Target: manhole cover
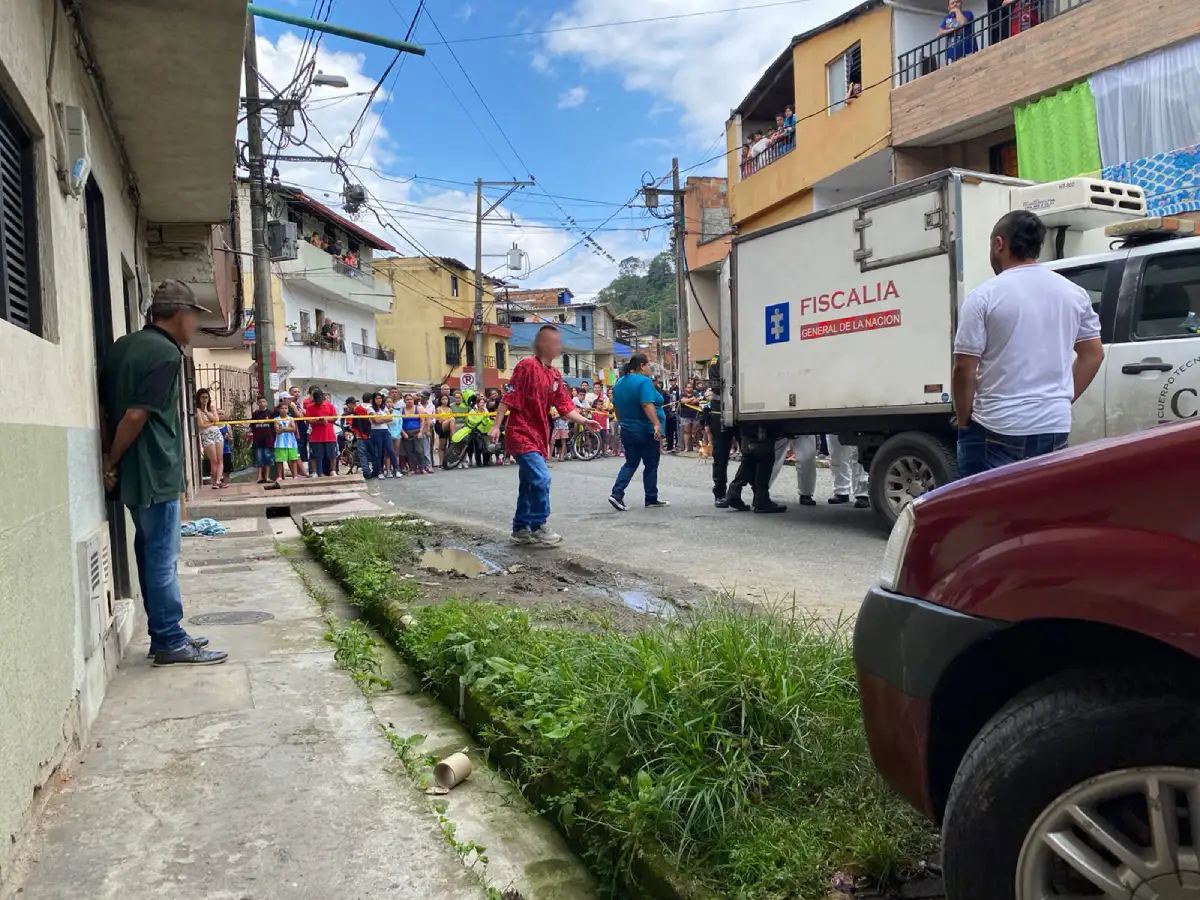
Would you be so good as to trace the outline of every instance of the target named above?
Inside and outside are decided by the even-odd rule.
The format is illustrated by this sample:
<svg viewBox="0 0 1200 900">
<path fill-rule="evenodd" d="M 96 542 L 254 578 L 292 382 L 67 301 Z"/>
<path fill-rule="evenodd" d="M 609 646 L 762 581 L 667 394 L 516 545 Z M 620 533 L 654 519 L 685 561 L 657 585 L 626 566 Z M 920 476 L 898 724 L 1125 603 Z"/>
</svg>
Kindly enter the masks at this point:
<svg viewBox="0 0 1200 900">
<path fill-rule="evenodd" d="M 197 625 L 241 625 L 261 623 L 273 619 L 273 614 L 261 611 L 230 611 L 204 614 L 191 617 L 188 622 Z"/>
</svg>

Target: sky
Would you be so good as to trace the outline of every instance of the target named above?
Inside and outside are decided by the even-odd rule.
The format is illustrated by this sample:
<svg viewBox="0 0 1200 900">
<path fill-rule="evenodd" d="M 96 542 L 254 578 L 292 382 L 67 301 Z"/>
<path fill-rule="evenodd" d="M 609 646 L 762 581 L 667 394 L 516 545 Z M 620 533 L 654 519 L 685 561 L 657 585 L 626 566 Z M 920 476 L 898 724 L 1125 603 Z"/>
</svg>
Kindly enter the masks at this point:
<svg viewBox="0 0 1200 900">
<path fill-rule="evenodd" d="M 616 262 L 629 255 L 648 258 L 669 248 L 669 227 L 640 209 L 639 186 L 668 176 L 673 155 L 694 175 L 724 175 L 724 120 L 791 38 L 857 5 L 854 0 L 435 0 L 427 0 L 411 40 L 426 47 L 426 56 L 402 55 L 372 99 L 368 96 L 396 56 L 387 49 L 326 35 L 317 49 L 316 69 L 348 78 L 349 89 L 313 87 L 307 97 L 308 143 L 282 151 L 295 155 L 340 153 L 370 197 L 356 220 L 407 255 L 450 256 L 474 264 L 474 181 L 536 180 L 500 205 L 484 229 L 484 269 L 524 287 L 568 286 L 580 300 L 591 297 L 616 276 Z M 329 22 L 402 40 L 418 8 L 418 0 L 261 0 L 263 5 L 302 16 L 329 9 Z M 256 22 L 260 73 L 277 90 L 293 82 L 305 35 L 302 29 L 259 18 Z M 278 162 L 280 179 L 337 208 L 343 181 L 328 164 Z M 515 242 L 529 255 L 529 276 L 507 271 L 500 255 Z M 611 26 L 607 23 L 666 16 L 686 16 L 657 22 Z M 268 149 L 281 137 L 267 113 Z M 301 123 L 289 133 L 293 142 L 306 139 Z M 504 188 L 486 188 L 485 194 L 498 200 Z"/>
</svg>

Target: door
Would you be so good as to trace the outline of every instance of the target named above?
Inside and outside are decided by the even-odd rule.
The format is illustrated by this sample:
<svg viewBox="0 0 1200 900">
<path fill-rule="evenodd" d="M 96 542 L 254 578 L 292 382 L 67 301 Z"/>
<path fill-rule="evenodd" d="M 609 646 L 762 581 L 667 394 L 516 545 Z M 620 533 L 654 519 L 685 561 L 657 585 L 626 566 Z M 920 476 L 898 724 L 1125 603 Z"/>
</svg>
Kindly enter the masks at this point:
<svg viewBox="0 0 1200 900">
<path fill-rule="evenodd" d="M 1117 315 L 1122 276 L 1125 266 L 1124 258 L 1113 259 L 1110 254 L 1105 260 L 1089 261 L 1071 260 L 1050 266 L 1088 293 L 1101 322 L 1101 339 L 1106 346 L 1112 343 Z M 1074 445 L 1105 437 L 1107 397 L 1103 364 L 1091 385 L 1073 405 L 1070 443 Z"/>
<path fill-rule="evenodd" d="M 100 371 L 114 341 L 114 330 L 109 271 L 104 200 L 101 190 L 93 177 L 89 177 L 85 189 L 85 209 L 94 347 L 98 385 Z M 105 497 L 105 508 L 109 534 L 115 591 L 118 597 L 133 597 L 132 576 L 129 565 L 127 522 L 125 510 L 113 494 Z"/>
<path fill-rule="evenodd" d="M 1126 434 L 1160 424 L 1196 418 L 1200 410 L 1200 241 L 1188 240 L 1185 250 L 1162 244 L 1132 252 L 1122 285 L 1114 344 L 1109 347 L 1104 374 L 1107 418 L 1106 432 L 1110 436 Z"/>
</svg>

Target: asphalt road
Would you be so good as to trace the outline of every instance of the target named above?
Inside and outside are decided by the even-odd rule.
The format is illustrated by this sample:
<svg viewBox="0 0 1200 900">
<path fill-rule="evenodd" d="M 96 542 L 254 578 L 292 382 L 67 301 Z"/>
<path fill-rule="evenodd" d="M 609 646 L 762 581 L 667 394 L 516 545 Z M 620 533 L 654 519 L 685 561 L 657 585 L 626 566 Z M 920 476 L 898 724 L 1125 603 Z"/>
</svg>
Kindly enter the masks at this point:
<svg viewBox="0 0 1200 900">
<path fill-rule="evenodd" d="M 713 508 L 710 465 L 697 459 L 664 457 L 660 470 L 660 495 L 673 506 L 658 510 L 643 509 L 640 475 L 625 496 L 631 510 L 619 514 L 606 502 L 620 459 L 553 464 L 551 527 L 564 537 L 563 552 L 596 558 L 619 570 L 688 579 L 713 590 L 730 590 L 761 603 L 793 603 L 829 618 L 854 613 L 879 567 L 887 536 L 872 512 L 824 503 L 832 493 L 829 471 L 818 470 L 817 508 L 798 507 L 793 468 L 783 469 L 772 496 L 789 505 L 786 514 L 765 516 Z M 370 492 L 432 520 L 467 526 L 484 533 L 508 534 L 517 490 L 517 466 L 459 470 L 371 483 Z"/>
</svg>

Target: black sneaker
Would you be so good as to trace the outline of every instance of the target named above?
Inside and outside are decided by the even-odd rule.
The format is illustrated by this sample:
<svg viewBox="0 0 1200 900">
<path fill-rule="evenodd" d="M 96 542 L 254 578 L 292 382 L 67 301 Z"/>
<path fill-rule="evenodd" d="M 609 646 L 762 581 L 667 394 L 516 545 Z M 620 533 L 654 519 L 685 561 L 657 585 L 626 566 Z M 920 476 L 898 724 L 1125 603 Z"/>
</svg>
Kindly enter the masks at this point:
<svg viewBox="0 0 1200 900">
<path fill-rule="evenodd" d="M 835 495 L 827 500 L 828 505 L 844 505 L 849 503 L 850 499 L 848 495 L 842 495 Z"/>
<path fill-rule="evenodd" d="M 714 504 L 715 508 L 722 509 L 728 508 L 729 505 L 727 500 L 724 498 L 714 498 Z"/>
<path fill-rule="evenodd" d="M 224 652 L 205 649 L 187 643 L 182 648 L 168 652 L 155 654 L 153 665 L 157 667 L 180 666 L 190 665 L 203 666 L 214 665 L 224 663 L 227 659 L 228 654 Z"/>
<path fill-rule="evenodd" d="M 726 499 L 726 508 L 732 509 L 736 511 L 743 512 L 747 511 L 751 508 L 739 497 L 731 497 Z"/>
<path fill-rule="evenodd" d="M 194 637 L 189 635 L 187 638 L 188 643 L 192 646 L 200 649 L 207 647 L 209 643 L 209 639 L 206 637 Z M 147 656 L 148 659 L 152 659 L 156 656 L 153 651 L 148 651 Z"/>
<path fill-rule="evenodd" d="M 623 499 L 618 497 L 615 495 L 610 495 L 608 499 L 609 504 L 617 511 L 627 511 L 628 508 Z"/>
<path fill-rule="evenodd" d="M 854 508 L 857 509 L 869 509 L 871 506 L 869 498 L 865 497 L 859 497 L 855 499 Z"/>
<path fill-rule="evenodd" d="M 807 507 L 815 507 L 817 504 L 811 495 L 801 495 L 799 499 L 799 505 Z"/>
<path fill-rule="evenodd" d="M 646 508 L 668 508 L 671 504 L 667 501 L 659 499 L 654 501 L 648 502 L 645 505 Z"/>
<path fill-rule="evenodd" d="M 753 513 L 766 514 L 774 514 L 786 512 L 787 506 L 785 505 L 773 502 L 768 505 L 759 507 L 757 506 L 753 508 Z"/>
</svg>

